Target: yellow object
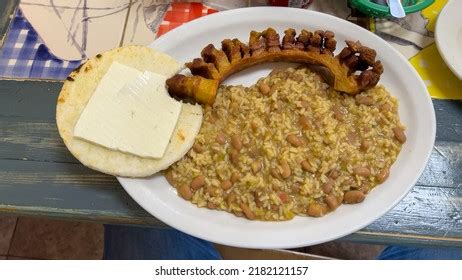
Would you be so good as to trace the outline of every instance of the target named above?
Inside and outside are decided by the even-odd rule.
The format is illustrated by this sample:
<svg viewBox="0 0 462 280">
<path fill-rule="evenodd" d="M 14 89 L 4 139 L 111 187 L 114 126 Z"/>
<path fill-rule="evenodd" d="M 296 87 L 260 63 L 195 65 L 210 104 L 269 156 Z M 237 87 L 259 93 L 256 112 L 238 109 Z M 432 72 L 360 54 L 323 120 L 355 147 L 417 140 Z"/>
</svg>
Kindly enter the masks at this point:
<svg viewBox="0 0 462 280">
<path fill-rule="evenodd" d="M 462 99 L 462 81 L 455 76 L 447 66 L 441 57 L 438 51 L 435 42 L 429 46 L 425 48 L 409 60 L 410 62 L 418 72 L 426 84 L 430 94 L 433 98 L 444 99 Z"/>
<path fill-rule="evenodd" d="M 449 0 L 436 0 L 434 4 L 431 5 L 425 9 L 421 12 L 424 17 L 429 20 L 429 22 L 425 28 L 429 31 L 434 32 L 438 14 L 439 14 L 448 1 Z"/>
<path fill-rule="evenodd" d="M 457 78 L 451 71 L 445 63 L 439 53 L 435 42 L 419 52 L 413 57 L 409 59 L 410 62 L 418 72 L 424 81 L 431 96 L 438 99 L 462 99 L 462 81 Z M 434 4 L 425 9 L 421 12 L 424 17 L 429 20 L 426 29 L 429 31 L 434 32 L 437 19 L 439 14 L 448 0 L 437 0 Z"/>
</svg>

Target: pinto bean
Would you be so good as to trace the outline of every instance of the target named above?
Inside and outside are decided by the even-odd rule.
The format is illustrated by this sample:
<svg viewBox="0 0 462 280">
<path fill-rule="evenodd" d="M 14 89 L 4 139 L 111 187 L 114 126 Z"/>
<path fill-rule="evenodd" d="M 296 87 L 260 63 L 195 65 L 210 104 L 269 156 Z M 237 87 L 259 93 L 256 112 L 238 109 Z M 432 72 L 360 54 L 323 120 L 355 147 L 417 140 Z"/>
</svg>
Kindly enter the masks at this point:
<svg viewBox="0 0 462 280">
<path fill-rule="evenodd" d="M 226 135 L 223 133 L 219 132 L 216 137 L 215 139 L 217 143 L 221 144 L 222 145 L 226 143 Z"/>
<path fill-rule="evenodd" d="M 220 191 L 218 187 L 208 186 L 206 188 L 206 192 L 210 194 L 211 196 L 215 197 L 220 195 Z"/>
<path fill-rule="evenodd" d="M 286 202 L 289 200 L 289 196 L 284 192 L 280 192 L 279 194 L 278 192 L 278 197 L 280 198 L 281 202 L 285 203 Z"/>
<path fill-rule="evenodd" d="M 193 150 L 197 153 L 202 153 L 204 151 L 204 147 L 199 143 L 195 143 L 193 146 Z"/>
<path fill-rule="evenodd" d="M 335 119 L 339 121 L 344 121 L 345 119 L 346 114 L 345 110 L 347 110 L 343 107 L 338 105 L 335 105 L 332 110 L 333 110 L 334 116 Z"/>
<path fill-rule="evenodd" d="M 169 184 L 173 186 L 175 185 L 175 181 L 173 177 L 173 172 L 171 171 L 169 171 L 164 174 L 164 175 Z"/>
<path fill-rule="evenodd" d="M 230 194 L 226 197 L 226 201 L 228 205 L 229 206 L 236 201 L 237 196 L 235 195 L 237 194 L 232 193 Z"/>
<path fill-rule="evenodd" d="M 340 172 L 338 170 L 334 169 L 330 171 L 329 176 L 329 177 L 333 179 L 337 179 L 340 175 Z"/>
<path fill-rule="evenodd" d="M 233 185 L 232 181 L 230 180 L 225 180 L 221 182 L 220 186 L 223 190 L 227 191 L 226 190 L 230 189 Z"/>
<path fill-rule="evenodd" d="M 313 167 L 308 160 L 305 160 L 301 162 L 302 168 L 304 170 L 309 172 L 314 173 L 316 172 L 316 168 Z"/>
<path fill-rule="evenodd" d="M 229 154 L 230 161 L 236 166 L 238 166 L 239 162 L 239 152 L 236 150 L 232 149 Z"/>
<path fill-rule="evenodd" d="M 268 95 L 270 93 L 271 89 L 269 85 L 265 82 L 261 82 L 259 85 L 259 89 L 260 93 L 264 95 Z"/>
<path fill-rule="evenodd" d="M 252 220 L 254 220 L 256 217 L 255 213 L 251 210 L 249 206 L 243 203 L 242 204 L 241 202 L 240 207 L 242 210 L 247 219 Z"/>
<path fill-rule="evenodd" d="M 234 148 L 239 151 L 242 149 L 242 141 L 240 135 L 236 134 L 232 134 L 234 135 L 231 135 L 231 144 L 233 147 Z"/>
<path fill-rule="evenodd" d="M 203 175 L 198 175 L 191 181 L 190 186 L 190 187 L 195 190 L 199 189 L 205 185 L 205 176 Z"/>
<path fill-rule="evenodd" d="M 379 183 L 382 183 L 386 181 L 389 176 L 390 171 L 389 168 L 385 168 L 381 170 L 377 176 L 377 179 Z"/>
<path fill-rule="evenodd" d="M 259 127 L 257 123 L 255 122 L 251 122 L 250 127 L 251 125 L 251 128 L 254 133 L 257 132 Z"/>
<path fill-rule="evenodd" d="M 359 176 L 366 177 L 370 176 L 371 172 L 369 168 L 360 166 L 353 168 L 354 175 L 355 174 Z"/>
<path fill-rule="evenodd" d="M 358 190 L 353 190 L 345 192 L 344 197 L 344 203 L 349 204 L 353 204 L 362 202 L 365 198 L 365 196 L 363 192 Z"/>
<path fill-rule="evenodd" d="M 361 144 L 361 150 L 366 151 L 372 146 L 372 141 L 367 139 L 364 139 Z"/>
<path fill-rule="evenodd" d="M 327 207 L 318 203 L 313 203 L 309 205 L 307 209 L 307 214 L 312 217 L 321 217 L 325 215 L 328 211 Z"/>
<path fill-rule="evenodd" d="M 303 115 L 299 117 L 299 121 L 298 122 L 300 126 L 303 130 L 306 130 L 310 129 L 311 125 L 309 120 L 307 116 L 303 116 Z"/>
<path fill-rule="evenodd" d="M 281 161 L 280 165 L 281 171 L 281 176 L 283 179 L 287 179 L 291 174 L 291 170 L 289 164 L 285 161 Z"/>
<path fill-rule="evenodd" d="M 373 105 L 374 101 L 372 97 L 364 95 L 361 95 L 359 94 L 355 96 L 356 104 L 359 105 L 364 105 L 368 106 Z"/>
<path fill-rule="evenodd" d="M 391 105 L 389 103 L 385 103 L 380 106 L 380 110 L 383 112 L 390 112 L 392 109 Z"/>
<path fill-rule="evenodd" d="M 395 127 L 394 129 L 393 127 L 393 132 L 396 139 L 402 144 L 406 142 L 407 138 L 405 134 L 403 129 L 399 127 Z"/>
<path fill-rule="evenodd" d="M 191 200 L 193 196 L 193 193 L 189 185 L 188 184 L 184 184 L 177 188 L 177 191 L 180 196 L 186 200 Z"/>
<path fill-rule="evenodd" d="M 335 183 L 335 181 L 333 179 L 329 178 L 325 183 L 323 183 L 321 187 L 324 193 L 328 194 L 331 193 L 333 187 Z"/>
<path fill-rule="evenodd" d="M 287 136 L 286 139 L 292 146 L 297 147 L 301 146 L 303 144 L 303 140 L 298 136 L 293 134 L 291 134 Z"/>
<path fill-rule="evenodd" d="M 331 194 L 332 195 L 328 195 L 325 199 L 325 201 L 328 206 L 331 210 L 335 210 L 339 205 L 337 198 L 337 197 Z"/>
<path fill-rule="evenodd" d="M 233 184 L 239 181 L 241 177 L 242 176 L 238 173 L 236 172 L 232 174 L 230 180 Z"/>
<path fill-rule="evenodd" d="M 276 168 L 272 168 L 270 172 L 273 177 L 277 179 L 281 179 L 280 173 L 278 169 Z"/>
<path fill-rule="evenodd" d="M 212 202 L 209 201 L 207 204 L 207 208 L 212 209 L 216 209 L 217 207 L 217 205 Z"/>
</svg>

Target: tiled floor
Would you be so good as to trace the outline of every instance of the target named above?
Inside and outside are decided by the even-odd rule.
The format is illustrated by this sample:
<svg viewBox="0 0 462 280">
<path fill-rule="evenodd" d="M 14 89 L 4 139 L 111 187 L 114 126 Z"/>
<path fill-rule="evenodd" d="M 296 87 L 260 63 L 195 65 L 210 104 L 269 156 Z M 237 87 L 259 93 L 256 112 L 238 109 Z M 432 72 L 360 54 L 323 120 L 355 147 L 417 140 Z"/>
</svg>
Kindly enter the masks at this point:
<svg viewBox="0 0 462 280">
<path fill-rule="evenodd" d="M 0 256 L 10 259 L 101 259 L 103 248 L 103 229 L 102 225 L 98 224 L 35 218 L 22 217 L 20 218 L 0 216 Z"/>
<path fill-rule="evenodd" d="M 0 216 L 0 260 L 11 259 L 101 259 L 103 250 L 103 228 L 101 224 L 45 219 L 39 218 Z M 374 259 L 383 248 L 382 246 L 358 244 L 343 242 L 330 242 L 320 245 L 301 249 L 297 251 L 320 255 L 332 258 L 347 259 Z M 279 254 L 273 251 L 250 250 L 221 246 L 218 248 L 225 258 L 236 259 L 247 259 L 251 258 L 274 259 L 279 257 L 290 258 L 290 254 Z M 293 260 L 300 257 L 294 255 Z"/>
<path fill-rule="evenodd" d="M 31 218 L 19 218 L 17 223 L 15 232 L 10 246 L 9 255 L 19 257 L 23 257 L 43 259 L 99 259 L 102 257 L 103 239 L 103 227 L 99 224 L 78 222 Z"/>
<path fill-rule="evenodd" d="M 10 245 L 11 240 L 14 232 L 17 220 L 17 218 L 15 217 L 3 216 L 4 217 L 0 217 L 0 256 L 7 256 Z"/>
</svg>

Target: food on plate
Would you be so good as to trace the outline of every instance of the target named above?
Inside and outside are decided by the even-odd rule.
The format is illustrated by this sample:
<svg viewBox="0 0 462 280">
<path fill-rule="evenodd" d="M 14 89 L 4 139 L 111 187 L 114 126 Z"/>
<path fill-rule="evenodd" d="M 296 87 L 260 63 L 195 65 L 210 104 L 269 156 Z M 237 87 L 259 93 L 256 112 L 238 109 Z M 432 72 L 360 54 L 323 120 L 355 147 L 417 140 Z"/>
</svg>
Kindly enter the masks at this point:
<svg viewBox="0 0 462 280">
<path fill-rule="evenodd" d="M 103 77 L 95 91 L 85 107 L 74 128 L 74 137 L 82 139 L 115 150 L 147 158 L 159 158 L 163 156 L 180 114 L 182 103 L 175 100 L 168 95 L 165 88 L 165 81 L 167 77 L 148 71 L 142 72 L 114 61 L 111 66 Z"/>
<path fill-rule="evenodd" d="M 291 219 L 296 215 L 320 217 L 336 209 L 343 204 L 361 203 L 372 189 L 386 180 L 406 138 L 398 113 L 398 101 L 382 86 L 376 86 L 356 95 L 343 94 L 324 83 L 320 76 L 306 68 L 290 69 L 274 71 L 251 87 L 235 86 L 220 86 L 213 106 L 206 105 L 203 124 L 192 148 L 185 157 L 171 166 L 166 173 L 167 179 L 177 190 L 179 196 L 201 207 L 226 211 L 248 219 L 270 221 Z"/>
<path fill-rule="evenodd" d="M 59 132 L 66 146 L 76 158 L 88 167 L 111 175 L 129 177 L 145 177 L 164 169 L 184 156 L 193 144 L 202 122 L 202 108 L 198 105 L 185 104 L 175 100 L 169 96 L 165 87 L 165 80 L 181 69 L 181 65 L 168 55 L 146 47 L 131 46 L 116 49 L 100 54 L 84 63 L 67 77 L 59 96 L 57 104 L 56 119 Z"/>
<path fill-rule="evenodd" d="M 313 32 L 303 29 L 297 37 L 296 31 L 291 28 L 286 30 L 281 42 L 279 34 L 271 27 L 262 32 L 251 31 L 248 46 L 237 39 L 223 39 L 221 50 L 216 49 L 211 43 L 203 49 L 201 53 L 202 58 L 197 58 L 186 64 L 194 76 L 188 76 L 177 74 L 167 80 L 168 90 L 171 95 L 181 98 L 192 98 L 200 103 L 212 105 L 215 99 L 219 84 L 232 74 L 249 67 L 266 62 L 283 61 L 296 62 L 311 65 L 312 69 L 321 74 L 326 82 L 332 86 L 335 90 L 351 94 L 358 94 L 363 91 L 374 87 L 378 82 L 383 71 L 383 67 L 380 61 L 376 61 L 376 51 L 363 45 L 358 41 L 346 41 L 347 46 L 335 57 L 334 53 L 337 43 L 333 32 L 320 30 Z"/>
</svg>

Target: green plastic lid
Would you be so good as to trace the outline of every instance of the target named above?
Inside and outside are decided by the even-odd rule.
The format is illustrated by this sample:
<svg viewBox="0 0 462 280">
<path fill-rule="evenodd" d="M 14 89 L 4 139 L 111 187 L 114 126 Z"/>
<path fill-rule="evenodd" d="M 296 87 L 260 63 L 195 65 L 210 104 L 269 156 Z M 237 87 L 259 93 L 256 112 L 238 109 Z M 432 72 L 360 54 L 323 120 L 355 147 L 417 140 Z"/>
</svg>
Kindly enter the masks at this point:
<svg viewBox="0 0 462 280">
<path fill-rule="evenodd" d="M 389 12 L 389 7 L 386 5 L 377 4 L 371 0 L 349 0 L 351 6 L 356 8 L 363 13 L 369 16 L 376 17 L 391 17 L 391 14 Z M 434 3 L 435 0 L 401 0 L 404 7 L 406 14 L 414 13 L 422 10 Z"/>
</svg>

